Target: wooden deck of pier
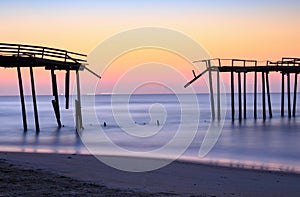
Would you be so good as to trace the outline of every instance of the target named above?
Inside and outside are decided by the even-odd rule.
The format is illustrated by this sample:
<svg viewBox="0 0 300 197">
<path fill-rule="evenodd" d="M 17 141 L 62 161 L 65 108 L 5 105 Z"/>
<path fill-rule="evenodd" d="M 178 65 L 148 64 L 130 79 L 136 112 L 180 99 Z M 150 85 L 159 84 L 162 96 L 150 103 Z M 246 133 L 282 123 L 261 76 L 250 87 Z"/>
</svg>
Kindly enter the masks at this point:
<svg viewBox="0 0 300 197">
<path fill-rule="evenodd" d="M 208 72 L 209 76 L 209 83 L 211 106 L 211 112 L 213 121 L 216 117 L 214 99 L 214 94 L 212 72 L 217 72 L 217 88 L 216 92 L 217 98 L 217 118 L 219 121 L 221 117 L 220 112 L 220 80 L 219 73 L 224 72 L 231 73 L 231 111 L 232 121 L 235 121 L 235 100 L 234 96 L 235 88 L 235 74 L 237 74 L 238 80 L 238 111 L 239 121 L 241 121 L 243 117 L 246 119 L 246 106 L 247 100 L 246 95 L 247 91 L 246 87 L 247 81 L 247 73 L 254 72 L 254 111 L 253 117 L 257 120 L 257 75 L 261 73 L 262 79 L 262 114 L 264 121 L 266 118 L 266 93 L 267 95 L 269 117 L 272 118 L 272 108 L 270 92 L 269 73 L 272 72 L 280 72 L 282 76 L 281 79 L 281 116 L 284 117 L 285 98 L 284 100 L 285 88 L 285 77 L 286 75 L 288 102 L 288 117 L 296 116 L 297 87 L 298 79 L 298 75 L 300 72 L 300 58 L 291 58 L 283 57 L 281 60 L 276 62 L 266 61 L 264 65 L 258 65 L 258 60 L 230 59 L 222 59 L 218 58 L 196 61 L 192 63 L 201 63 L 206 65 L 206 69 L 198 75 L 193 71 L 194 78 L 184 86 L 185 88 L 193 83 L 203 75 Z M 293 104 L 291 107 L 291 74 L 294 74 L 294 93 Z M 243 97 L 244 111 L 242 114 L 242 87 L 241 74 L 243 74 Z"/>
<path fill-rule="evenodd" d="M 81 106 L 80 101 L 80 94 L 79 71 L 85 69 L 86 59 L 86 55 L 82 54 L 59 49 L 40 46 L 27 45 L 3 43 L 0 43 L 0 67 L 9 68 L 16 68 L 18 78 L 22 112 L 24 132 L 28 130 L 27 126 L 26 111 L 24 96 L 22 77 L 21 68 L 29 68 L 34 112 L 36 132 L 40 131 L 37 102 L 35 89 L 34 72 L 33 68 L 40 67 L 51 72 L 53 98 L 52 103 L 58 126 L 61 127 L 60 112 L 56 76 L 55 71 L 65 71 L 65 108 L 69 109 L 70 81 L 70 72 L 72 71 L 76 72 L 77 86 L 77 100 L 75 100 L 76 114 L 76 128 L 77 130 L 82 128 Z"/>
</svg>

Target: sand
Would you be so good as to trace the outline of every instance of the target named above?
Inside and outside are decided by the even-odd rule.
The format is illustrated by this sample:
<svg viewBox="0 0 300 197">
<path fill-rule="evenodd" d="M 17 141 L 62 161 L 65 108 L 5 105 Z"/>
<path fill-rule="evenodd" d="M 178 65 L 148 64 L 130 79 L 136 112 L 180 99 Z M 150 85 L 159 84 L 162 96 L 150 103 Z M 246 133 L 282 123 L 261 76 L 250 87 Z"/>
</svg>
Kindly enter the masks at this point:
<svg viewBox="0 0 300 197">
<path fill-rule="evenodd" d="M 50 173 L 43 172 L 38 170 L 25 169 L 6 162 L 0 159 L 0 196 L 96 196 L 100 194 L 103 196 L 151 196 L 151 195 L 144 193 L 127 190 L 110 189 L 104 186 L 100 186 L 95 184 L 87 183 L 80 181 L 67 177 Z"/>
<path fill-rule="evenodd" d="M 0 196 L 39 196 L 43 195 L 82 196 L 299 196 L 300 192 L 300 174 L 278 172 L 250 170 L 197 164 L 177 161 L 163 168 L 154 171 L 141 173 L 133 173 L 120 171 L 105 165 L 90 155 L 75 155 L 59 154 L 37 153 L 22 153 L 0 152 L 0 166 L 1 170 L 0 175 Z"/>
</svg>

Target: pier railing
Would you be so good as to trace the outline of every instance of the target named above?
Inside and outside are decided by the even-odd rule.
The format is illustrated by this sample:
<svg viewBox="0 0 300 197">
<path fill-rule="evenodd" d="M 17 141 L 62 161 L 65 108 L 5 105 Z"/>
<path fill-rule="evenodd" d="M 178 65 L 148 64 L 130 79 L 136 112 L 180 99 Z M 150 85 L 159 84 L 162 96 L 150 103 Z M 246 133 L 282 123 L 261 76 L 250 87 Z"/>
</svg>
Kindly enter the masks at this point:
<svg viewBox="0 0 300 197">
<path fill-rule="evenodd" d="M 194 63 L 200 63 L 205 64 L 206 68 L 223 67 L 247 67 L 266 66 L 300 66 L 300 58 L 297 58 L 283 57 L 282 60 L 276 61 L 270 61 L 268 60 L 262 61 L 247 59 L 227 59 L 217 58 L 198 60 L 192 62 Z"/>
<path fill-rule="evenodd" d="M 86 58 L 87 56 L 83 54 L 72 52 L 60 49 L 53 48 L 41 46 L 27 45 L 16 44 L 4 43 L 0 43 L 0 55 L 5 56 L 27 57 L 32 57 L 42 59 L 47 59 L 64 62 L 75 63 L 83 64 L 86 63 Z"/>
<path fill-rule="evenodd" d="M 283 57 L 281 61 L 271 62 L 273 61 L 267 61 L 267 66 L 300 66 L 300 58 L 291 58 Z"/>
</svg>

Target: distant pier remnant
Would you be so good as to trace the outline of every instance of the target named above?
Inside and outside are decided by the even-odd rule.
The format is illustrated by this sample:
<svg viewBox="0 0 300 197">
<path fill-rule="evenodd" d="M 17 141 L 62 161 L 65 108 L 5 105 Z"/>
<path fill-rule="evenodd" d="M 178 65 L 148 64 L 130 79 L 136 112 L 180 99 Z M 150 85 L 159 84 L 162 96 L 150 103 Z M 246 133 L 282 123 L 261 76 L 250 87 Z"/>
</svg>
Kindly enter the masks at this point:
<svg viewBox="0 0 300 197">
<path fill-rule="evenodd" d="M 217 108 L 218 120 L 220 120 L 220 106 L 219 102 L 220 94 L 219 88 L 220 86 L 219 73 L 222 72 L 231 74 L 231 113 L 232 121 L 235 121 L 235 78 L 234 74 L 237 73 L 238 97 L 238 119 L 242 122 L 242 118 L 246 119 L 247 113 L 247 100 L 246 95 L 247 73 L 252 72 L 254 73 L 254 98 L 253 115 L 254 119 L 257 119 L 257 74 L 261 72 L 262 85 L 261 89 L 262 99 L 262 117 L 264 121 L 267 117 L 266 110 L 266 94 L 267 97 L 269 117 L 273 118 L 271 99 L 270 91 L 269 74 L 271 72 L 280 72 L 281 74 L 282 85 L 281 90 L 281 116 L 284 117 L 285 97 L 285 75 L 287 82 L 288 117 L 291 118 L 296 116 L 296 107 L 298 75 L 300 72 L 300 58 L 291 58 L 283 57 L 282 60 L 274 62 L 266 61 L 266 65 L 258 65 L 258 60 L 230 59 L 222 59 L 218 58 L 194 61 L 193 63 L 205 63 L 206 69 L 197 75 L 193 69 L 193 75 L 195 77 L 184 86 L 186 88 L 207 72 L 209 73 L 209 84 L 211 104 L 211 116 L 213 121 L 215 117 L 214 98 L 211 73 L 213 72 L 217 72 L 217 82 L 218 92 L 217 90 L 218 104 Z M 293 73 L 295 77 L 294 81 L 293 104 L 291 102 L 291 91 L 290 78 Z M 241 73 L 243 73 L 243 114 L 242 111 L 242 86 Z M 213 65 L 213 62 L 217 62 L 217 65 Z M 227 64 L 222 65 L 224 61 Z"/>
<path fill-rule="evenodd" d="M 60 71 L 62 70 L 66 72 L 65 77 L 65 97 L 66 101 L 65 108 L 68 109 L 69 105 L 70 71 L 76 71 L 77 89 L 77 98 L 75 102 L 76 112 L 76 127 L 77 131 L 83 128 L 82 125 L 81 109 L 80 96 L 80 90 L 79 71 L 85 69 L 86 59 L 86 55 L 69 51 L 41 46 L 25 45 L 18 44 L 0 43 L 0 67 L 9 68 L 17 68 L 18 80 L 21 103 L 23 125 L 24 131 L 28 130 L 26 115 L 26 110 L 24 96 L 21 68 L 29 68 L 33 103 L 36 132 L 38 133 L 40 130 L 36 97 L 34 74 L 34 68 L 41 67 L 51 72 L 53 100 L 51 100 L 58 126 L 61 127 L 59 100 L 57 85 L 57 81 L 55 71 Z M 91 72 L 88 68 L 87 70 Z"/>
</svg>

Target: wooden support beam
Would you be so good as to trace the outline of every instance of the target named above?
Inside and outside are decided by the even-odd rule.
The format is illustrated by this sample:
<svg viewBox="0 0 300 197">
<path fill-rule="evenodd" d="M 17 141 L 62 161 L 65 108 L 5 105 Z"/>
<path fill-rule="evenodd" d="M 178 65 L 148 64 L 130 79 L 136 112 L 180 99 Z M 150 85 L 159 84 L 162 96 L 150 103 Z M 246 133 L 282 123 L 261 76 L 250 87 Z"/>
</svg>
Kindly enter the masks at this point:
<svg viewBox="0 0 300 197">
<path fill-rule="evenodd" d="M 81 107 L 81 100 L 80 85 L 80 81 L 79 72 L 77 69 L 76 74 L 77 90 L 77 100 L 75 101 L 76 113 L 76 128 L 77 132 L 81 131 L 83 128 L 82 118 Z"/>
<path fill-rule="evenodd" d="M 267 119 L 266 118 L 266 108 L 265 93 L 265 79 L 264 72 L 262 72 L 262 101 L 263 115 L 263 120 Z"/>
<path fill-rule="evenodd" d="M 212 77 L 211 63 L 212 62 L 208 61 L 209 77 L 210 94 L 211 112 L 211 116 L 212 120 L 215 120 L 215 113 L 214 98 L 213 84 Z"/>
<path fill-rule="evenodd" d="M 246 119 L 247 114 L 246 116 L 247 111 L 246 107 L 247 109 L 247 102 L 246 93 L 247 95 L 246 87 L 247 83 L 246 72 L 244 72 L 244 119 Z"/>
<path fill-rule="evenodd" d="M 269 78 L 269 72 L 266 72 L 266 83 L 267 91 L 268 103 L 269 117 L 272 118 L 272 113 L 271 98 L 270 93 Z"/>
<path fill-rule="evenodd" d="M 284 117 L 284 95 L 285 97 L 284 92 L 284 74 L 282 71 L 282 80 L 281 95 L 281 116 Z"/>
<path fill-rule="evenodd" d="M 56 118 L 58 126 L 59 127 L 61 127 L 61 122 L 59 116 L 59 109 L 58 111 L 56 100 L 52 100 L 52 104 Z"/>
<path fill-rule="evenodd" d="M 52 90 L 54 98 L 54 100 L 52 100 L 52 103 L 56 118 L 58 126 L 59 127 L 61 127 L 60 114 L 59 103 L 58 94 L 57 83 L 56 76 L 53 69 L 51 70 L 52 86 Z"/>
<path fill-rule="evenodd" d="M 19 88 L 21 103 L 22 114 L 23 124 L 23 128 L 25 132 L 26 132 L 28 128 L 27 127 L 26 109 L 25 104 L 24 93 L 23 89 L 23 85 L 21 71 L 20 67 L 17 67 L 18 79 L 19 84 Z"/>
<path fill-rule="evenodd" d="M 66 99 L 65 104 L 65 109 L 69 109 L 69 96 L 70 80 L 70 70 L 67 70 L 65 76 L 65 101 Z"/>
<path fill-rule="evenodd" d="M 294 93 L 293 108 L 293 117 L 297 116 L 296 115 L 296 107 L 297 93 L 297 82 L 298 78 L 297 80 L 298 76 L 298 73 L 295 73 L 294 86 Z"/>
<path fill-rule="evenodd" d="M 231 101 L 232 115 L 232 121 L 234 121 L 235 115 L 235 108 L 234 104 L 235 106 L 234 99 L 234 73 L 235 72 L 231 71 Z"/>
<path fill-rule="evenodd" d="M 76 130 L 78 132 L 82 131 L 81 130 L 80 122 L 79 117 L 80 111 L 79 113 L 80 107 L 78 103 L 78 101 L 79 100 L 75 99 L 75 116 Z"/>
<path fill-rule="evenodd" d="M 238 108 L 239 112 L 239 121 L 243 120 L 242 119 L 242 105 L 241 90 L 241 74 L 242 73 L 238 72 L 238 98 L 239 110 Z"/>
<path fill-rule="evenodd" d="M 192 70 L 192 72 L 194 76 L 195 79 L 197 77 L 194 70 Z"/>
<path fill-rule="evenodd" d="M 291 118 L 291 101 L 290 98 L 291 100 L 290 95 L 291 97 L 290 92 L 290 73 L 287 73 L 287 89 L 288 93 L 287 91 L 288 97 L 288 117 Z"/>
<path fill-rule="evenodd" d="M 257 119 L 257 73 L 255 70 L 254 77 L 254 119 Z"/>
<path fill-rule="evenodd" d="M 220 73 L 218 68 L 217 70 L 217 113 L 218 119 L 220 122 L 221 118 L 220 105 Z"/>
<path fill-rule="evenodd" d="M 32 97 L 33 101 L 34 113 L 35 120 L 36 132 L 39 133 L 40 129 L 39 125 L 38 112 L 37 104 L 36 99 L 35 87 L 34 78 L 33 69 L 30 65 L 30 71 L 31 83 Z"/>
<path fill-rule="evenodd" d="M 205 70 L 201 73 L 198 75 L 193 79 L 186 84 L 185 83 L 184 88 L 186 88 L 192 84 L 194 82 L 208 71 L 208 69 Z M 194 75 L 194 72 L 193 73 Z"/>
</svg>

